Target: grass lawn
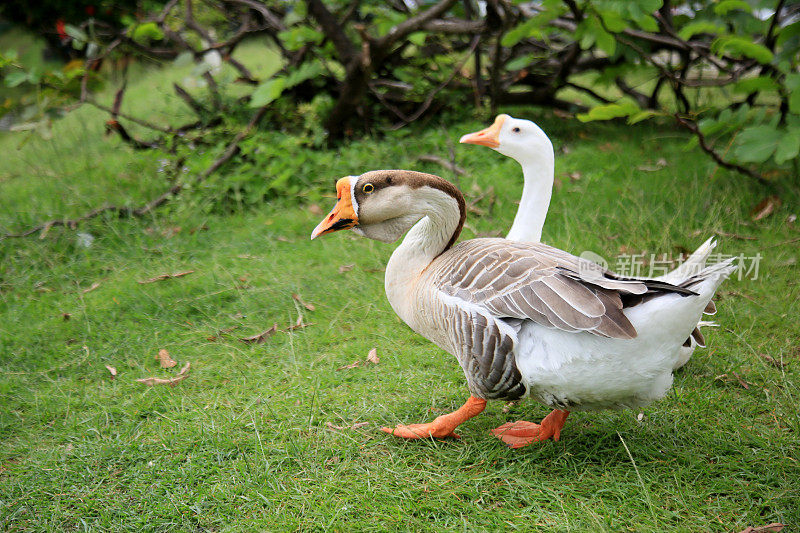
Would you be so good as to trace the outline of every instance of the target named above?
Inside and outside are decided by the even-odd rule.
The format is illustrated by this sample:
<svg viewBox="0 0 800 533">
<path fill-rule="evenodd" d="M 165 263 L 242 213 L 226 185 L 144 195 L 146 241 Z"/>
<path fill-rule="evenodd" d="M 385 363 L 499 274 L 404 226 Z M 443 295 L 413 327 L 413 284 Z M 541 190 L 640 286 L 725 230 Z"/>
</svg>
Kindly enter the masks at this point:
<svg viewBox="0 0 800 533">
<path fill-rule="evenodd" d="M 733 531 L 777 521 L 800 528 L 800 347 L 798 262 L 800 223 L 788 224 L 787 216 L 798 211 L 798 191 L 787 191 L 775 214 L 754 223 L 749 212 L 768 192 L 718 168 L 697 150 L 682 151 L 686 136 L 668 127 L 582 124 L 539 111 L 508 109 L 514 115 L 535 118 L 555 142 L 558 180 L 543 240 L 573 253 L 589 249 L 609 258 L 634 251 L 678 255 L 718 231 L 720 253 L 761 257 L 757 279 L 729 279 L 718 292 L 718 328 L 705 331 L 709 343 L 676 375 L 673 393 L 642 411 L 574 413 L 559 440 L 512 451 L 488 433 L 491 428 L 514 419 L 539 420 L 548 410 L 525 402 L 504 413 L 499 402 L 460 429 L 461 441 L 401 441 L 376 430 L 380 426 L 425 421 L 459 406 L 468 395 L 458 362 L 400 323 L 383 295 L 383 268 L 394 247 L 341 233 L 310 242 L 310 231 L 333 204 L 333 178 L 377 168 L 410 168 L 454 176 L 415 158 L 422 154 L 448 155 L 448 143 L 487 124 L 489 117 L 415 127 L 330 150 L 309 151 L 297 173 L 315 186 L 255 210 L 208 215 L 186 206 L 163 210 L 144 220 L 95 220 L 74 230 L 54 228 L 44 237 L 0 241 L 0 528 L 4 530 L 387 530 L 625 530 Z M 137 152 L 102 134 L 102 115 L 87 108 L 59 122 L 52 142 L 33 140 L 18 149 L 19 137 L 0 136 L 0 229 L 14 230 L 52 216 L 75 215 L 108 201 L 138 204 L 165 188 L 157 153 Z M 469 172 L 459 180 L 469 199 L 483 195 L 463 237 L 509 228 L 522 185 L 517 164 L 482 147 L 456 145 L 457 162 Z M 185 362 L 191 362 L 190 376 L 175 386 L 146 387 L 137 378 L 175 375 Z M 275 322 L 282 330 L 257 345 L 238 340 L 268 330 Z M 160 348 L 168 350 L 179 366 L 162 371 L 155 357 Z M 374 346 L 381 363 L 339 369 L 365 357 Z M 190 270 L 187 276 L 143 284 L 149 277 Z M 286 331 L 300 316 L 309 327 Z M 762 358 L 763 353 L 786 365 L 780 367 Z M 268 144 L 272 134 L 265 130 L 258 137 Z M 292 294 L 315 307 L 307 310 Z"/>
</svg>

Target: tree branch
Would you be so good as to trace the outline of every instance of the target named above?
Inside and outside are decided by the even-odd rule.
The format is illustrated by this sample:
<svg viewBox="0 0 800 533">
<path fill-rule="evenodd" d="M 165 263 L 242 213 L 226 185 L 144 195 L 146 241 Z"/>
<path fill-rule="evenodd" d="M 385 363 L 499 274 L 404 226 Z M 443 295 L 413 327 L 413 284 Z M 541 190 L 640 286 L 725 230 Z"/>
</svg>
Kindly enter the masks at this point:
<svg viewBox="0 0 800 533">
<path fill-rule="evenodd" d="M 697 138 L 700 146 L 702 150 L 712 157 L 712 158 L 718 165 L 728 169 L 733 170 L 751 178 L 756 180 L 763 185 L 767 185 L 774 186 L 775 184 L 771 182 L 758 173 L 746 167 L 726 161 L 708 144 L 707 140 L 700 130 L 698 126 L 692 121 L 685 119 L 676 113 L 674 116 L 680 125 L 694 134 Z"/>
<path fill-rule="evenodd" d="M 441 1 L 425 11 L 402 22 L 391 28 L 385 36 L 375 41 L 375 48 L 384 52 L 396 42 L 417 30 L 421 29 L 424 24 L 438 17 L 447 11 L 455 4 L 457 0 L 439 0 Z"/>
<path fill-rule="evenodd" d="M 307 7 L 309 12 L 312 16 L 320 25 L 325 35 L 333 44 L 342 63 L 346 64 L 351 61 L 356 54 L 356 47 L 353 42 L 349 39 L 332 13 L 327 8 L 321 0 L 306 0 Z"/>
</svg>

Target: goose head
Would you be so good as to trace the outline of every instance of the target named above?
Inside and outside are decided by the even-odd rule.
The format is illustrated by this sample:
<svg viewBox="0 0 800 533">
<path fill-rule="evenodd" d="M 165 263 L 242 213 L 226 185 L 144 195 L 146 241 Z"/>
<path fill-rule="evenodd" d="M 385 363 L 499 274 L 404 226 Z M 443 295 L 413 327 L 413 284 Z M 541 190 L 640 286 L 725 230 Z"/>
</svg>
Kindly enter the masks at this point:
<svg viewBox="0 0 800 533">
<path fill-rule="evenodd" d="M 551 141 L 540 127 L 531 121 L 512 117 L 506 114 L 497 115 L 493 125 L 477 132 L 467 134 L 461 137 L 459 142 L 463 143 L 487 146 L 506 156 L 510 157 L 524 166 L 528 163 L 537 163 L 544 157 L 553 158 L 553 150 Z"/>
<path fill-rule="evenodd" d="M 405 170 L 379 170 L 365 173 L 359 176 L 345 176 L 336 182 L 337 203 L 332 210 L 312 232 L 311 239 L 339 230 L 351 229 L 368 238 L 385 242 L 395 242 L 424 217 L 452 211 L 455 203 L 456 221 L 461 214 L 458 230 L 451 240 L 455 240 L 463 222 L 465 209 L 463 197 L 456 187 L 438 176 Z"/>
</svg>

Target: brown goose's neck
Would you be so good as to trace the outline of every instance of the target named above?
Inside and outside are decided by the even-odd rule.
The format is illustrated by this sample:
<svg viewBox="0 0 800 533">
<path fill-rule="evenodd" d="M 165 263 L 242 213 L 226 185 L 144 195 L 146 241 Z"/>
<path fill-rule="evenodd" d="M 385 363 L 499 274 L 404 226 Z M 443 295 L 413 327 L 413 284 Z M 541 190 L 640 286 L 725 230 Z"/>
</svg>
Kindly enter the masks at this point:
<svg viewBox="0 0 800 533">
<path fill-rule="evenodd" d="M 408 232 L 400 245 L 396 248 L 387 265 L 385 279 L 385 285 L 387 296 L 395 311 L 405 320 L 413 319 L 409 315 L 413 308 L 408 306 L 422 274 L 435 259 L 453 245 L 458 237 L 464 224 L 466 211 L 463 195 L 451 184 L 435 176 L 418 187 L 412 186 L 416 207 L 422 217 Z"/>
</svg>

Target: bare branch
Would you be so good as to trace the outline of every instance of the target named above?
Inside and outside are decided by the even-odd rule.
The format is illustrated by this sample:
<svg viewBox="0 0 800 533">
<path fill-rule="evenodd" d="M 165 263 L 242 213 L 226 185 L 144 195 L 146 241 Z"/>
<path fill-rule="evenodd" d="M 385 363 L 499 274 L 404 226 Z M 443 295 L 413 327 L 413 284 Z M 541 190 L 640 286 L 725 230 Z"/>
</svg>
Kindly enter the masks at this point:
<svg viewBox="0 0 800 533">
<path fill-rule="evenodd" d="M 353 43 L 347 36 L 334 16 L 327 8 L 321 0 L 306 0 L 306 2 L 309 12 L 320 25 L 325 35 L 334 45 L 342 63 L 347 64 L 356 54 L 356 47 Z"/>
<path fill-rule="evenodd" d="M 201 104 L 187 91 L 181 86 L 177 83 L 173 83 L 173 87 L 177 95 L 198 115 L 203 115 L 208 114 L 208 110 Z"/>
<path fill-rule="evenodd" d="M 725 160 L 708 144 L 707 140 L 696 124 L 692 121 L 684 118 L 677 114 L 674 115 L 680 125 L 693 133 L 696 137 L 702 150 L 712 157 L 717 164 L 723 167 L 737 172 L 756 180 L 763 185 L 775 185 L 760 174 L 748 168 Z"/>
<path fill-rule="evenodd" d="M 428 95 L 422 105 L 411 115 L 402 123 L 393 127 L 392 129 L 396 129 L 416 120 L 429 108 L 436 94 L 446 87 L 451 82 L 455 76 L 464 66 L 474 52 L 479 42 L 479 36 L 475 36 L 472 41 L 470 48 L 464 59 L 457 64 L 448 78 L 432 91 Z"/>
<path fill-rule="evenodd" d="M 160 131 L 164 133 L 173 133 L 170 128 L 157 125 L 117 111 L 116 116 L 120 118 L 123 118 L 139 125 L 156 131 Z M 99 103 L 90 98 L 84 101 L 92 106 L 107 112 L 110 114 L 114 114 L 114 109 Z"/>
<path fill-rule="evenodd" d="M 376 41 L 375 45 L 377 49 L 384 51 L 391 47 L 394 43 L 412 33 L 422 28 L 424 24 L 440 16 L 452 7 L 456 2 L 456 0 L 440 0 L 440 2 L 423 12 L 402 22 L 390 29 L 386 35 Z"/>
</svg>

